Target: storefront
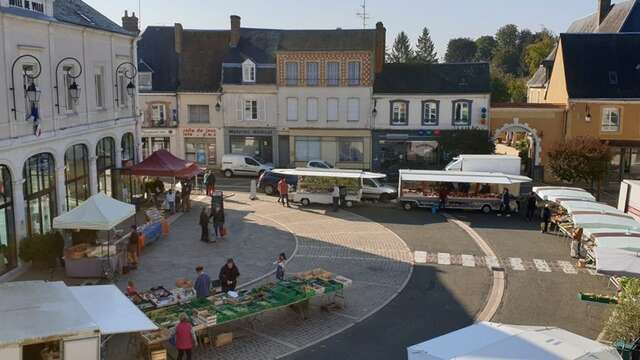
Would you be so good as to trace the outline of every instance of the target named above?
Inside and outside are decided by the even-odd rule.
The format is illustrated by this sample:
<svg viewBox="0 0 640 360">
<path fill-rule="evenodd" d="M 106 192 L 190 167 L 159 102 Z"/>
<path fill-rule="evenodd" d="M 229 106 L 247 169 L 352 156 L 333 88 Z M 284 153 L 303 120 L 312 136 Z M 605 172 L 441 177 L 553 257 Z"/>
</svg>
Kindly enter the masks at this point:
<svg viewBox="0 0 640 360">
<path fill-rule="evenodd" d="M 172 143 L 176 145 L 176 131 L 173 129 L 145 129 L 143 128 L 141 132 L 142 152 L 143 158 L 147 158 L 152 153 L 157 150 L 164 149 L 174 153 L 174 149 L 172 149 Z"/>
<path fill-rule="evenodd" d="M 216 132 L 216 128 L 183 128 L 182 133 L 184 141 L 185 153 L 185 160 L 195 162 L 202 167 L 216 167 L 217 163 Z"/>
<path fill-rule="evenodd" d="M 379 170 L 388 173 L 395 172 L 399 169 L 403 168 L 414 169 L 436 169 L 440 167 L 440 163 L 439 138 L 441 134 L 440 130 L 409 130 L 403 131 L 383 130 L 373 131 L 373 159 L 372 157 L 373 170 Z"/>
<path fill-rule="evenodd" d="M 290 129 L 288 133 L 289 137 L 291 153 L 290 156 L 290 163 L 297 167 L 304 167 L 309 160 L 324 160 L 338 168 L 349 169 L 371 169 L 371 138 L 370 131 L 366 130 L 336 130 L 298 129 Z"/>
<path fill-rule="evenodd" d="M 98 141 L 96 148 L 96 159 L 98 183 L 98 192 L 103 192 L 109 196 L 112 196 L 113 190 L 113 183 L 112 170 L 116 168 L 115 163 L 115 140 L 109 136 Z"/>
<path fill-rule="evenodd" d="M 52 222 L 57 213 L 57 206 L 55 172 L 55 163 L 52 154 L 48 153 L 41 153 L 28 158 L 24 164 L 23 175 L 25 180 L 24 185 L 24 199 L 26 204 L 27 214 L 27 232 L 28 236 L 35 234 L 45 234 L 51 231 L 52 227 Z"/>
<path fill-rule="evenodd" d="M 1 275 L 13 269 L 17 266 L 17 251 L 16 236 L 14 222 L 14 213 L 12 179 L 8 168 L 4 165 L 0 165 L 0 275 Z"/>
<path fill-rule="evenodd" d="M 65 171 L 66 207 L 67 211 L 71 210 L 79 205 L 90 196 L 89 161 L 87 145 L 81 144 L 77 144 L 68 148 L 65 154 Z"/>
<path fill-rule="evenodd" d="M 249 155 L 258 158 L 264 162 L 269 163 L 273 163 L 277 157 L 274 150 L 277 149 L 277 133 L 275 129 L 263 128 L 230 128 L 225 130 L 226 153 Z"/>
</svg>

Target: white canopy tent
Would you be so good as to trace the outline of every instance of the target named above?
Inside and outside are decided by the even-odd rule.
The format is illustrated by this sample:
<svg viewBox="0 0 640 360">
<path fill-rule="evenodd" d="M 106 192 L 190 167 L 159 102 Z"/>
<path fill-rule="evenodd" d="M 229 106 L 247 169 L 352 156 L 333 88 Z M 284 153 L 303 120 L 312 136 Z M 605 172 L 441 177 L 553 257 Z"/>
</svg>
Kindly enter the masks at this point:
<svg viewBox="0 0 640 360">
<path fill-rule="evenodd" d="M 533 181 L 529 177 L 499 173 L 468 172 L 456 171 L 440 171 L 418 170 L 408 170 L 402 169 L 399 173 L 401 181 L 417 181 L 440 182 L 494 184 L 507 185 L 524 183 Z"/>
<path fill-rule="evenodd" d="M 76 208 L 53 219 L 53 228 L 60 229 L 70 229 L 99 230 L 106 231 L 110 230 L 123 221 L 135 214 L 135 206 L 114 199 L 101 192 L 92 196 Z"/>
<path fill-rule="evenodd" d="M 562 200 L 581 200 L 596 201 L 595 197 L 585 190 L 580 188 L 568 187 L 534 187 L 533 192 L 540 198 L 545 201 L 558 202 Z"/>
<path fill-rule="evenodd" d="M 625 276 L 640 277 L 640 251 L 631 251 L 623 249 L 598 246 L 595 248 L 596 264 L 596 270 L 598 273 L 615 276 Z"/>
<path fill-rule="evenodd" d="M 602 227 L 635 230 L 640 230 L 640 224 L 636 220 L 629 216 L 623 216 L 610 214 L 588 213 L 572 214 L 572 221 L 575 227 L 580 228 L 604 228 Z"/>
<path fill-rule="evenodd" d="M 612 248 L 629 251 L 633 251 L 640 252 L 640 235 L 636 234 L 635 235 L 613 234 L 605 234 L 601 235 L 596 235 L 591 237 L 594 239 L 595 245 L 599 248 Z"/>
<path fill-rule="evenodd" d="M 508 360 L 512 359 L 559 360 L 581 359 L 586 360 L 621 360 L 620 356 L 614 348 L 602 344 L 559 328 L 538 326 L 522 326 L 485 322 L 480 322 L 470 326 L 407 348 L 409 360 L 444 360 L 448 359 L 465 360 Z"/>
<path fill-rule="evenodd" d="M 640 229 L 638 230 L 624 229 L 608 227 L 596 227 L 592 228 L 583 228 L 583 235 L 586 237 L 594 237 L 600 234 L 606 234 L 612 236 L 636 235 L 640 235 Z"/>
<path fill-rule="evenodd" d="M 625 214 L 616 208 L 606 204 L 593 201 L 562 200 L 558 203 L 570 214 L 575 212 L 586 211 L 607 213 L 618 214 Z"/>
<path fill-rule="evenodd" d="M 386 178 L 385 174 L 362 171 L 362 170 L 332 169 L 306 168 L 298 168 L 294 169 L 275 169 L 270 172 L 282 175 L 304 176 L 319 177 L 347 178 L 377 179 Z"/>
</svg>

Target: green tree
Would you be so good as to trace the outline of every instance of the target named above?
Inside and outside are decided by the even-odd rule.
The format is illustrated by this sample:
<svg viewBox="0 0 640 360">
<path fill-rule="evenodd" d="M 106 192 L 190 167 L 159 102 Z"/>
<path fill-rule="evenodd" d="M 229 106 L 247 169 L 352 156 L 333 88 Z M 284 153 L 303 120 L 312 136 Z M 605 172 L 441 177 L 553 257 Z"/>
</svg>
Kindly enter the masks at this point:
<svg viewBox="0 0 640 360">
<path fill-rule="evenodd" d="M 511 48 L 515 49 L 517 46 L 519 35 L 519 31 L 517 26 L 513 24 L 509 24 L 503 26 L 496 31 L 495 39 L 497 43 L 497 47 L 502 48 Z"/>
<path fill-rule="evenodd" d="M 476 56 L 477 48 L 476 43 L 472 40 L 468 38 L 457 38 L 455 39 L 451 39 L 448 44 L 447 51 L 445 55 L 445 62 L 473 62 Z"/>
<path fill-rule="evenodd" d="M 511 103 L 522 103 L 527 101 L 527 93 L 526 80 L 523 78 L 514 76 L 514 75 L 506 73 L 498 69 L 494 69 L 491 73 L 491 80 L 492 100 L 496 102 Z"/>
<path fill-rule="evenodd" d="M 463 154 L 491 154 L 495 152 L 495 143 L 487 130 L 477 129 L 462 129 L 443 132 L 440 140 L 440 144 L 444 161 L 448 161 L 454 157 Z"/>
<path fill-rule="evenodd" d="M 403 30 L 397 36 L 395 40 L 390 53 L 388 57 L 388 62 L 393 63 L 407 63 L 412 61 L 414 57 L 414 53 L 411 47 L 410 41 L 407 35 Z"/>
<path fill-rule="evenodd" d="M 512 48 L 498 47 L 495 53 L 493 58 L 492 65 L 497 69 L 505 73 L 513 75 L 519 75 L 521 68 L 521 57 L 516 48 Z"/>
<path fill-rule="evenodd" d="M 537 41 L 527 46 L 525 50 L 524 59 L 524 64 L 530 76 L 535 73 L 542 62 L 552 51 L 556 44 L 556 38 L 552 35 L 544 34 L 539 37 Z"/>
<path fill-rule="evenodd" d="M 488 36 L 482 36 L 475 40 L 477 49 L 476 54 L 476 58 L 475 56 L 476 61 L 485 61 L 490 62 L 493 58 L 497 44 L 495 37 L 487 35 Z"/>
<path fill-rule="evenodd" d="M 417 41 L 415 54 L 414 61 L 422 63 L 438 63 L 437 54 L 434 43 L 431 38 L 430 33 L 427 27 L 425 27 L 422 32 Z"/>
<path fill-rule="evenodd" d="M 511 102 L 516 103 L 523 103 L 527 102 L 527 87 L 525 78 L 517 77 L 512 77 L 508 85 L 510 97 Z"/>
<path fill-rule="evenodd" d="M 622 279 L 623 290 L 619 295 L 618 304 L 614 305 L 611 315 L 605 326 L 605 330 L 608 337 L 612 340 L 624 340 L 628 342 L 633 342 L 640 337 L 640 279 Z"/>
</svg>

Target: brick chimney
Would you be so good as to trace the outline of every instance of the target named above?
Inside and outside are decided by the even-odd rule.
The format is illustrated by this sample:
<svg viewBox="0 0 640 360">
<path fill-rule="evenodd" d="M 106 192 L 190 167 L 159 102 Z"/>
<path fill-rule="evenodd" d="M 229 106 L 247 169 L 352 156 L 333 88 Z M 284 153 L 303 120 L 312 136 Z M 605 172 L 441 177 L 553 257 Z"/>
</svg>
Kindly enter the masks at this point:
<svg viewBox="0 0 640 360">
<path fill-rule="evenodd" d="M 382 22 L 377 22 L 376 25 L 375 51 L 375 73 L 378 74 L 382 72 L 384 64 L 386 51 L 386 30 Z"/>
<path fill-rule="evenodd" d="M 183 26 L 179 23 L 175 23 L 174 26 L 174 45 L 176 53 L 180 54 L 182 49 L 183 37 Z"/>
<path fill-rule="evenodd" d="M 124 15 L 122 18 L 122 27 L 126 30 L 138 34 L 140 33 L 139 24 L 139 19 L 136 17 L 135 12 L 132 12 L 132 16 L 128 16 L 128 12 L 126 9 Z"/>
<path fill-rule="evenodd" d="M 598 11 L 598 23 L 599 25 L 603 23 L 609 13 L 609 12 L 611 8 L 611 0 L 598 0 L 598 6 L 599 4 Z"/>
<path fill-rule="evenodd" d="M 230 18 L 231 27 L 230 30 L 230 39 L 229 46 L 233 48 L 237 47 L 238 44 L 240 39 L 240 34 L 241 20 L 240 16 L 235 15 L 231 15 Z"/>
</svg>

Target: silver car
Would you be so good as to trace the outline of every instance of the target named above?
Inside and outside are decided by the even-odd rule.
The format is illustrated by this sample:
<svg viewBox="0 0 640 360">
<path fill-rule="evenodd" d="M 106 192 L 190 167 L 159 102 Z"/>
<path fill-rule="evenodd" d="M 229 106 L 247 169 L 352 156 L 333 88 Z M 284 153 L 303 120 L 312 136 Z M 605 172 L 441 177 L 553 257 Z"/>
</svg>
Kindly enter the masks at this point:
<svg viewBox="0 0 640 360">
<path fill-rule="evenodd" d="M 363 179 L 362 198 L 379 200 L 384 202 L 392 200 L 397 198 L 397 189 L 394 187 L 380 183 L 379 180 L 373 179 Z"/>
</svg>

